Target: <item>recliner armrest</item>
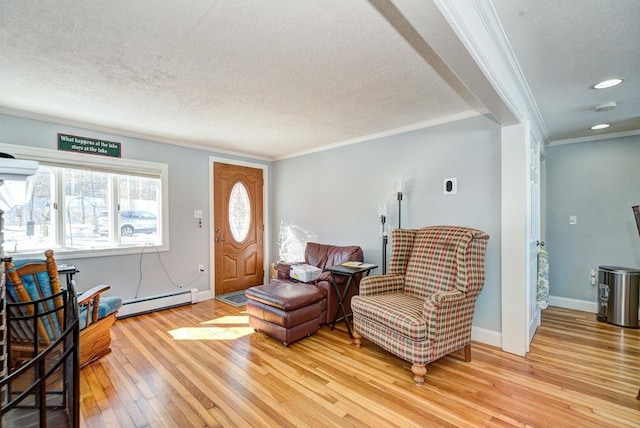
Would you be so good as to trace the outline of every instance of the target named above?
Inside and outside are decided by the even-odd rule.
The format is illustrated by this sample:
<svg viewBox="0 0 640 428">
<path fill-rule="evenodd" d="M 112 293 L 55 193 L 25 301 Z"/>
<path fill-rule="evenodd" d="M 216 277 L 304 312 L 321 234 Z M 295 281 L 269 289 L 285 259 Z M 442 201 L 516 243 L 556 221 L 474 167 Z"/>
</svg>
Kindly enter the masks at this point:
<svg viewBox="0 0 640 428">
<path fill-rule="evenodd" d="M 367 296 L 400 292 L 404 289 L 404 281 L 402 276 L 396 275 L 381 275 L 379 276 L 372 276 L 363 278 L 360 282 L 360 287 L 359 294 L 363 296 Z"/>
</svg>

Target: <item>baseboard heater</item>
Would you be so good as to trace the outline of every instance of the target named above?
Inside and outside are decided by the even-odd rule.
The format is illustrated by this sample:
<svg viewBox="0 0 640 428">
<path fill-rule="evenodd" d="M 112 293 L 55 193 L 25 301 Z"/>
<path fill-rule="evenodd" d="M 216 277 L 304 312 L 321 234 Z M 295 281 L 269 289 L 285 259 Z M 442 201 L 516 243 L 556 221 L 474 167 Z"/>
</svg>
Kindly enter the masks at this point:
<svg viewBox="0 0 640 428">
<path fill-rule="evenodd" d="M 192 304 L 198 302 L 198 289 L 194 288 L 193 289 L 143 298 L 130 300 L 123 302 L 123 305 L 118 312 L 117 318 L 124 318 L 177 307 Z"/>
</svg>

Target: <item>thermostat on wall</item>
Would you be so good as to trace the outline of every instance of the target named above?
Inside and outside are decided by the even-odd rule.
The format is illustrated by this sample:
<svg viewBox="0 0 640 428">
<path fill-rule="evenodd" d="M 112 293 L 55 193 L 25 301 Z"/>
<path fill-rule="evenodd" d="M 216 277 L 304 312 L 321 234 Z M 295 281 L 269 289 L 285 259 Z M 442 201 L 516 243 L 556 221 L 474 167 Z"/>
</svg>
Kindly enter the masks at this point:
<svg viewBox="0 0 640 428">
<path fill-rule="evenodd" d="M 443 181 L 443 192 L 445 195 L 456 194 L 457 192 L 457 178 L 445 178 Z"/>
</svg>

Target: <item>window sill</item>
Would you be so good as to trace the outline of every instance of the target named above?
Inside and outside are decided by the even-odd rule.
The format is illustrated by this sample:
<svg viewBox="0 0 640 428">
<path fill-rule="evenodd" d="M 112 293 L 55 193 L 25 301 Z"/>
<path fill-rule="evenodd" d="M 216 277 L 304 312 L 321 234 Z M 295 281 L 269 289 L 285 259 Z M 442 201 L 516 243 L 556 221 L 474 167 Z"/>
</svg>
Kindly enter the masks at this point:
<svg viewBox="0 0 640 428">
<path fill-rule="evenodd" d="M 75 250 L 54 248 L 56 260 L 76 259 L 115 256 L 138 254 L 151 250 L 159 252 L 166 252 L 170 250 L 169 245 L 160 245 L 162 246 L 146 245 L 134 246 L 128 247 L 96 249 L 89 249 Z M 42 258 L 44 254 L 44 250 L 29 251 L 13 253 L 8 251 L 3 252 L 5 257 L 12 257 L 16 259 L 37 258 Z"/>
</svg>

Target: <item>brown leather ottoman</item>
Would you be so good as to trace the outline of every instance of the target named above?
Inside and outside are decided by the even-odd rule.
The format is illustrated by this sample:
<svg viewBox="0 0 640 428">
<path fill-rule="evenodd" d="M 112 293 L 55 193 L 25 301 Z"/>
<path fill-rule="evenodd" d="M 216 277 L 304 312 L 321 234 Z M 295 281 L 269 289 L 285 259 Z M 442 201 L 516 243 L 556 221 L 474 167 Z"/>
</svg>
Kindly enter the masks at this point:
<svg viewBox="0 0 640 428">
<path fill-rule="evenodd" d="M 302 283 L 284 283 L 276 282 L 249 288 L 245 292 L 247 297 L 246 308 L 249 315 L 249 325 L 257 331 L 261 331 L 268 335 L 281 341 L 287 346 L 291 343 L 304 337 L 309 336 L 319 329 L 320 317 L 322 309 L 322 294 L 315 286 Z"/>
</svg>

